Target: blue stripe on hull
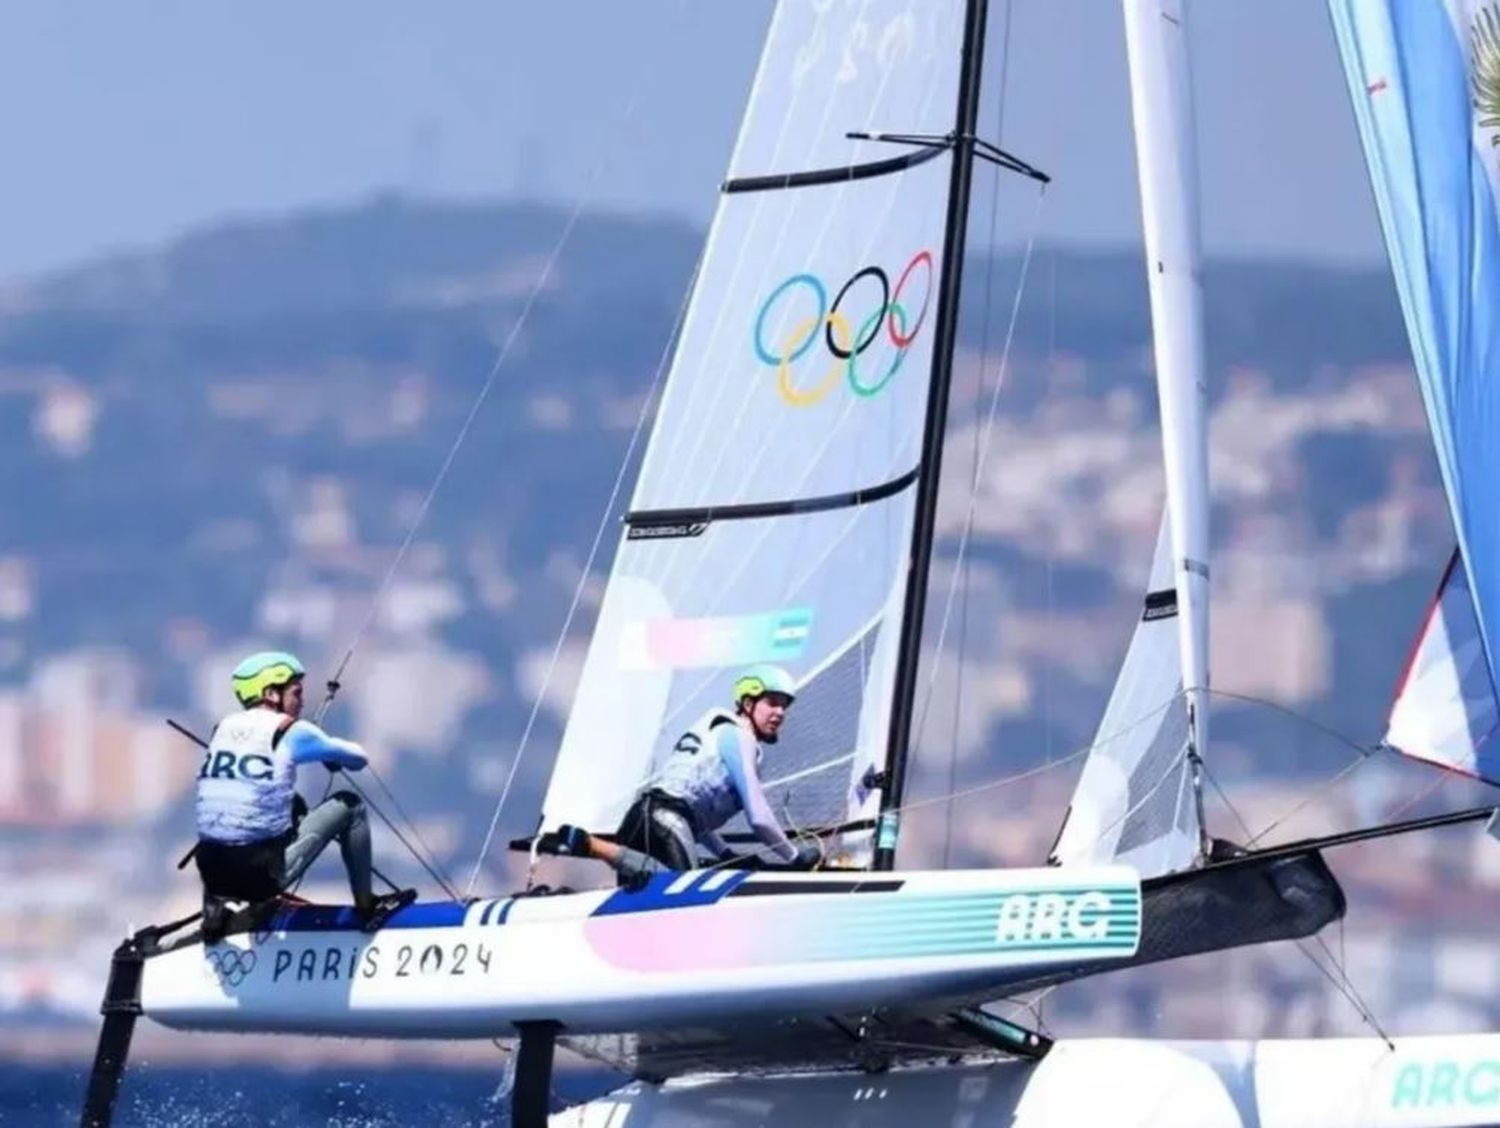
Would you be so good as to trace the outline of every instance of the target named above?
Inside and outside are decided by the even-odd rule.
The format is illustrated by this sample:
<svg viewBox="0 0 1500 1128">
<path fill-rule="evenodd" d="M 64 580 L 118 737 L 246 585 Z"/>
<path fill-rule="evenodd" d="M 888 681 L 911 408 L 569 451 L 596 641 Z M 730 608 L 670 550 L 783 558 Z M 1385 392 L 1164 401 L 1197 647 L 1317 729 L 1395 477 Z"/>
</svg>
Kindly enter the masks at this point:
<svg viewBox="0 0 1500 1128">
<path fill-rule="evenodd" d="M 677 908 L 700 907 L 715 904 L 751 877 L 749 871 L 735 872 L 726 879 L 723 870 L 704 870 L 685 886 L 670 892 L 686 874 L 675 872 L 653 875 L 647 884 L 639 890 L 620 890 L 613 894 L 594 911 L 593 916 L 607 916 Z"/>
<path fill-rule="evenodd" d="M 272 931 L 297 932 L 322 931 L 360 931 L 360 921 L 352 906 L 330 906 L 316 905 L 289 909 L 277 914 L 270 926 Z M 414 903 L 395 912 L 381 927 L 381 931 L 400 929 L 460 927 L 469 911 L 466 904 L 450 901 Z"/>
</svg>

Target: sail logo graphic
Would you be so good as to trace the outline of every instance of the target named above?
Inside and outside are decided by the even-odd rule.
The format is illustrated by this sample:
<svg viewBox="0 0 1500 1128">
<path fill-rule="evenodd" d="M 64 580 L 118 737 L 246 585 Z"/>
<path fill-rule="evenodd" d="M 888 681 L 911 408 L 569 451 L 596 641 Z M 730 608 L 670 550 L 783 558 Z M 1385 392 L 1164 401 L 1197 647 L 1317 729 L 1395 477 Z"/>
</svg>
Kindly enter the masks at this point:
<svg viewBox="0 0 1500 1128">
<path fill-rule="evenodd" d="M 622 668 L 633 670 L 726 666 L 758 661 L 788 661 L 801 654 L 811 630 L 813 611 L 809 607 L 797 607 L 757 614 L 708 618 L 636 620 L 623 625 L 620 637 L 619 661 Z"/>
<path fill-rule="evenodd" d="M 1474 109 L 1478 116 L 1477 123 L 1480 129 L 1490 131 L 1491 147 L 1500 146 L 1500 133 L 1495 132 L 1500 126 L 1500 5 L 1492 4 L 1477 13 L 1472 22 L 1470 32 L 1471 65 L 1470 70 Z"/>
<path fill-rule="evenodd" d="M 774 287 L 762 303 L 754 321 L 753 350 L 761 364 L 775 370 L 778 395 L 791 407 L 810 407 L 826 399 L 842 375 L 853 396 L 870 399 L 886 389 L 899 372 L 911 346 L 923 328 L 935 286 L 934 261 L 930 249 L 917 252 L 900 270 L 893 288 L 885 269 L 872 265 L 859 270 L 843 283 L 830 304 L 826 282 L 812 273 L 793 274 Z M 822 374 L 801 383 L 792 370 L 820 341 L 829 360 Z M 888 343 L 886 368 L 872 379 L 860 372 L 860 358 L 881 341 Z M 907 289 L 919 284 L 924 288 L 914 313 Z"/>
</svg>

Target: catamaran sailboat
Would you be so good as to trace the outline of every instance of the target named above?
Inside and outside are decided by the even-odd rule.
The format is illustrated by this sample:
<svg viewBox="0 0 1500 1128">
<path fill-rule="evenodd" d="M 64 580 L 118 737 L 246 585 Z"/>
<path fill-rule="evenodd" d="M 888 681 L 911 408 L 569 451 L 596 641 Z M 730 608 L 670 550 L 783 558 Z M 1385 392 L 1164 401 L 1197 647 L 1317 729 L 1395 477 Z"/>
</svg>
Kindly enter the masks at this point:
<svg viewBox="0 0 1500 1128">
<path fill-rule="evenodd" d="M 638 1126 L 709 1114 L 715 1123 L 823 1119 L 895 1124 L 951 1106 L 955 1123 L 1025 1111 L 1025 1123 L 1080 1123 L 1104 1092 L 1117 1119 L 1127 1078 L 1197 1124 L 1482 1123 L 1455 1105 L 1439 1120 L 1366 1107 L 1365 1088 L 1406 1061 L 1378 1040 L 1183 1046 L 1138 1040 L 1060 1043 L 994 1015 L 982 1004 L 1052 984 L 1188 955 L 1311 935 L 1345 913 L 1344 895 L 1318 851 L 1345 841 L 1488 817 L 1490 808 L 1251 851 L 1209 838 L 1202 821 L 1201 768 L 1208 751 L 1209 560 L 1205 386 L 1180 0 L 1125 0 L 1163 432 L 1168 500 L 1142 617 L 1051 857 L 1028 869 L 897 871 L 974 162 L 982 160 L 1045 184 L 1045 174 L 977 136 L 986 0 L 784 0 L 777 8 L 642 467 L 531 849 L 540 852 L 563 825 L 608 834 L 678 733 L 722 698 L 737 668 L 772 660 L 796 674 L 798 704 L 775 755 L 789 820 L 821 837 L 835 863 L 815 874 L 711 868 L 655 876 L 642 888 L 417 903 L 366 936 L 350 909 L 309 905 L 241 916 L 224 939 L 205 945 L 192 920 L 138 933 L 117 950 L 83 1122 L 108 1122 L 137 1015 L 183 1030 L 284 1031 L 365 1037 L 519 1038 L 514 1123 L 543 1124 L 556 1041 L 634 1073 L 641 1084 L 573 1114 L 577 1123 Z M 1460 552 L 1392 724 L 1393 745 L 1485 775 L 1475 701 L 1492 703 L 1485 610 L 1496 607 L 1500 518 L 1465 489 L 1492 456 L 1485 415 L 1454 412 L 1455 392 L 1474 395 L 1468 295 L 1446 287 L 1473 272 L 1440 260 L 1442 228 L 1413 221 L 1401 127 L 1424 107 L 1409 98 L 1399 53 L 1408 5 L 1333 0 L 1357 103 L 1379 69 L 1391 96 L 1360 111 L 1459 533 Z M 1447 1039 L 1442 1054 L 1500 1057 L 1500 1037 Z M 1489 197 L 1473 221 L 1494 232 Z M 1296 1095 L 1316 1076 L 1322 1096 Z"/>
</svg>

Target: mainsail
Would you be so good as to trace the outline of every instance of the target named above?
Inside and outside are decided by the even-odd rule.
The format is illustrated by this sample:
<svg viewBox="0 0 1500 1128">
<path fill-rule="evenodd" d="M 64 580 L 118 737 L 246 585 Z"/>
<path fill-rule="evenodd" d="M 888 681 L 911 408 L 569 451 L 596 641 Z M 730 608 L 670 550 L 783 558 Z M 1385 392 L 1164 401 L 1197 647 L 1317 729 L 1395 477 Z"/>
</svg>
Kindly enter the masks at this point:
<svg viewBox="0 0 1500 1128">
<path fill-rule="evenodd" d="M 1060 862 L 1124 859 L 1148 876 L 1186 868 L 1200 856 L 1201 830 L 1196 760 L 1206 749 L 1208 717 L 1204 694 L 1208 686 L 1209 509 L 1200 269 L 1192 122 L 1181 0 L 1125 0 L 1124 9 L 1167 491 L 1167 513 L 1161 524 L 1145 607 L 1053 855 Z"/>
<path fill-rule="evenodd" d="M 1497 714 L 1493 674 L 1500 615 L 1500 510 L 1494 491 L 1500 479 L 1500 447 L 1493 441 L 1500 412 L 1500 387 L 1492 368 L 1500 357 L 1500 227 L 1496 213 L 1500 172 L 1500 3 L 1484 0 L 1330 0 L 1330 7 L 1459 548 L 1419 639 L 1392 713 L 1387 743 L 1407 753 L 1500 783 L 1500 756 L 1487 744 Z"/>
<path fill-rule="evenodd" d="M 963 0 L 882 0 L 857 4 L 822 0 L 777 7 L 544 804 L 543 829 L 569 823 L 610 831 L 664 752 L 706 709 L 725 706 L 736 670 L 751 662 L 776 661 L 799 679 L 799 702 L 762 768 L 785 822 L 826 824 L 873 817 L 877 797 L 861 783 L 884 766 L 929 389 L 950 178 L 951 150 L 939 142 L 896 145 L 846 137 L 856 131 L 942 136 L 952 132 L 964 18 Z"/>
</svg>

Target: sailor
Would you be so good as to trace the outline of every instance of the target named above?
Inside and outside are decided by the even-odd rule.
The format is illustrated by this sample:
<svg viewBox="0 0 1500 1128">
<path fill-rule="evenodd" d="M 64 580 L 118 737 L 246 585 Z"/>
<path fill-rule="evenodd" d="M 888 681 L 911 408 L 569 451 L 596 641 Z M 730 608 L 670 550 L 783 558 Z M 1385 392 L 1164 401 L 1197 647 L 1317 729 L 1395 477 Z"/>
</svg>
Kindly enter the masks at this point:
<svg viewBox="0 0 1500 1128">
<path fill-rule="evenodd" d="M 360 770 L 368 761 L 360 745 L 330 736 L 312 722 L 302 719 L 305 669 L 295 656 L 282 652 L 259 652 L 244 659 L 232 673 L 232 688 L 243 710 L 228 715 L 215 726 L 198 775 L 196 803 L 197 843 L 196 860 L 204 885 L 204 938 L 222 934 L 229 915 L 224 900 L 266 901 L 296 882 L 331 841 L 338 840 L 361 925 L 370 931 L 415 895 L 410 889 L 379 896 L 372 894 L 372 848 L 365 806 L 355 793 L 341 789 L 296 820 L 293 807 L 305 808 L 295 790 L 297 766 L 321 762 L 331 770 Z"/>
<path fill-rule="evenodd" d="M 733 711 L 713 708 L 680 737 L 654 777 L 649 780 L 626 813 L 615 836 L 620 846 L 655 859 L 670 870 L 696 869 L 699 845 L 720 863 L 746 862 L 736 857 L 717 832 L 730 819 L 741 812 L 763 846 L 761 853 L 788 867 L 810 869 L 822 860 L 821 847 L 815 839 L 794 844 L 779 825 L 765 794 L 758 772 L 763 745 L 776 744 L 789 707 L 795 699 L 795 681 L 787 671 L 772 665 L 757 665 L 745 671 L 732 685 Z"/>
</svg>

